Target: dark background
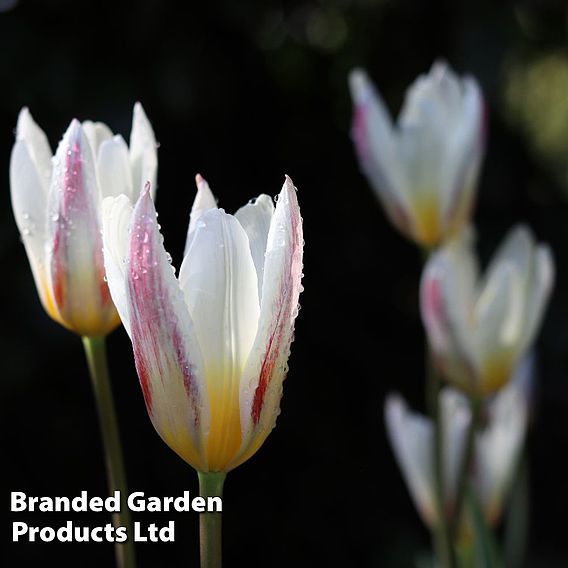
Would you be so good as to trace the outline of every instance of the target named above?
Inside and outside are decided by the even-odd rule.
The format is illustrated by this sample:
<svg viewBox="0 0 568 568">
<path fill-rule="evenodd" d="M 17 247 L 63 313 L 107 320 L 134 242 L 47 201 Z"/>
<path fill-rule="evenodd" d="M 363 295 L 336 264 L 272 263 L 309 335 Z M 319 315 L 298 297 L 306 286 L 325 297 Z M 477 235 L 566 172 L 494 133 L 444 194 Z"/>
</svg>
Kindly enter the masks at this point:
<svg viewBox="0 0 568 568">
<path fill-rule="evenodd" d="M 529 445 L 532 504 L 528 567 L 567 565 L 568 451 L 568 288 L 564 275 L 568 260 L 568 92 L 567 11 L 565 2 L 431 2 L 424 0 L 338 0 L 331 2 L 276 2 L 40 1 L 0 1 L 0 238 L 2 318 L 0 401 L 3 507 L 10 521 L 26 517 L 9 514 L 9 490 L 23 490 L 32 495 L 105 495 L 106 488 L 97 421 L 80 339 L 52 322 L 41 308 L 9 203 L 8 163 L 18 111 L 27 104 L 55 147 L 71 118 L 100 120 L 127 137 L 133 102 L 141 100 L 160 140 L 158 206 L 167 247 L 179 267 L 197 171 L 206 176 L 221 204 L 230 213 L 259 193 L 278 194 L 286 172 L 296 183 L 305 226 L 305 287 L 278 426 L 256 456 L 229 475 L 225 486 L 224 545 L 225 566 L 411 566 L 430 539 L 416 515 L 385 438 L 381 408 L 387 391 L 400 390 L 416 409 L 423 407 L 423 336 L 416 303 L 421 260 L 417 250 L 392 229 L 358 169 L 349 136 L 351 105 L 345 77 L 354 65 L 366 67 L 394 113 L 399 110 L 405 87 L 441 55 L 459 71 L 475 74 L 485 93 L 489 115 L 489 138 L 475 218 L 482 256 L 485 260 L 511 225 L 524 220 L 553 248 L 558 266 L 557 285 L 538 345 L 540 373 L 536 417 Z M 127 336 L 121 328 L 109 338 L 110 361 L 131 489 L 162 497 L 197 491 L 197 475 L 158 438 L 146 414 Z M 113 566 L 112 544 L 11 544 L 11 530 L 4 529 L 3 565 Z M 134 515 L 143 522 L 176 521 L 176 543 L 138 546 L 139 567 L 198 565 L 198 518 L 197 514 Z M 78 525 L 105 525 L 106 514 L 37 515 L 27 517 L 30 524 L 57 526 L 70 518 Z"/>
</svg>

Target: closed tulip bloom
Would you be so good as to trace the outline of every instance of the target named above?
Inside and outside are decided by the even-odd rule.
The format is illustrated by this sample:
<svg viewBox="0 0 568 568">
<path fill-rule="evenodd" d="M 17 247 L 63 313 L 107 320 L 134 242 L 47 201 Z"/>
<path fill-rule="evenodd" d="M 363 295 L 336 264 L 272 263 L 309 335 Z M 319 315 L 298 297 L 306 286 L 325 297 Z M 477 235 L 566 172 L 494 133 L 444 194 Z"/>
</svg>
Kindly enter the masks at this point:
<svg viewBox="0 0 568 568">
<path fill-rule="evenodd" d="M 502 390 L 484 408 L 484 426 L 476 434 L 470 477 L 486 520 L 492 526 L 499 521 L 524 441 L 527 427 L 528 405 L 523 384 L 516 378 Z M 438 524 L 435 496 L 434 447 L 434 427 L 432 421 L 427 417 L 409 410 L 404 400 L 398 395 L 388 395 L 385 405 L 385 417 L 388 437 L 414 503 L 425 524 L 432 529 Z M 449 519 L 453 513 L 458 487 L 458 478 L 465 451 L 467 432 L 471 419 L 471 412 L 467 399 L 456 390 L 447 387 L 439 391 L 444 462 L 444 507 Z M 523 364 L 517 373 L 524 374 L 529 370 Z"/>
<path fill-rule="evenodd" d="M 383 101 L 364 71 L 357 68 L 350 73 L 349 81 L 354 108 L 352 135 L 361 169 L 383 205 L 390 220 L 403 234 L 424 248 L 432 248 L 456 233 L 468 222 L 473 205 L 477 178 L 484 147 L 483 100 L 477 82 L 470 77 L 459 78 L 444 62 L 436 62 L 428 74 L 419 76 L 407 92 L 398 121 L 394 125 Z"/>
<path fill-rule="evenodd" d="M 200 472 L 227 472 L 251 457 L 258 449 L 273 427 L 277 417 L 301 288 L 303 239 L 301 219 L 294 186 L 287 177 L 275 207 L 270 197 L 263 195 L 231 215 L 218 208 L 207 183 L 197 175 L 198 192 L 191 213 L 184 257 L 177 279 L 163 245 L 152 199 L 146 189 L 135 205 L 125 196 L 104 200 L 103 237 L 106 270 L 111 293 L 133 345 L 135 362 L 148 413 L 158 433 L 179 456 Z"/>
<path fill-rule="evenodd" d="M 537 245 L 530 230 L 522 225 L 512 229 L 491 262 L 483 279 L 479 278 L 476 259 L 468 236 L 450 243 L 432 255 L 426 265 L 422 276 L 420 297 L 422 317 L 436 362 L 444 377 L 462 390 L 473 396 L 486 396 L 498 390 L 509 380 L 520 360 L 530 347 L 539 328 L 552 287 L 554 276 L 554 265 L 550 249 L 545 245 Z"/>
<path fill-rule="evenodd" d="M 54 320 L 82 336 L 102 336 L 108 334 L 120 321 L 112 302 L 104 275 L 100 216 L 103 197 L 124 193 L 136 199 L 146 181 L 155 182 L 157 166 L 156 145 L 152 129 L 140 104 L 135 104 L 129 149 L 121 136 L 116 136 L 102 123 L 72 121 L 53 157 L 46 135 L 33 120 L 27 108 L 23 109 L 19 116 L 10 167 L 11 196 L 14 213 L 28 257 L 38 292 L 44 308 Z"/>
</svg>

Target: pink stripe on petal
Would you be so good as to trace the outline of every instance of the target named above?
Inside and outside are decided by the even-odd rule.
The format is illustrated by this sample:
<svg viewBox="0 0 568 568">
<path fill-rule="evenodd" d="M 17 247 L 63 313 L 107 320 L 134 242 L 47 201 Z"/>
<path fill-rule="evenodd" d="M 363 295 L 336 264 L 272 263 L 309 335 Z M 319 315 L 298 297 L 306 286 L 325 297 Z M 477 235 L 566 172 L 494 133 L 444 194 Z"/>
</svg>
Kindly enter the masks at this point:
<svg viewBox="0 0 568 568">
<path fill-rule="evenodd" d="M 164 391 L 164 403 L 171 404 L 166 395 L 175 381 L 181 380 L 192 414 L 190 422 L 197 428 L 200 423 L 200 395 L 188 352 L 187 339 L 189 314 L 170 264 L 165 256 L 156 218 L 156 212 L 150 196 L 150 183 L 146 185 L 135 208 L 130 229 L 129 264 L 127 279 L 132 338 L 136 366 L 148 411 L 152 418 L 157 417 L 154 396 L 156 391 Z"/>
<path fill-rule="evenodd" d="M 261 318 L 266 317 L 271 317 L 257 385 L 252 402 L 251 415 L 254 426 L 259 425 L 267 394 L 272 382 L 278 374 L 281 374 L 281 381 L 285 378 L 287 361 L 292 340 L 294 320 L 297 313 L 299 296 L 301 289 L 303 236 L 300 213 L 297 201 L 296 191 L 291 181 L 288 177 L 285 183 L 286 191 L 282 193 L 280 199 L 289 201 L 288 210 L 288 216 L 285 237 L 287 243 L 272 243 L 273 245 L 286 247 L 286 253 L 281 260 L 284 264 L 276 290 L 271 292 L 264 289 L 263 302 Z M 267 251 L 267 263 L 264 270 L 270 270 L 276 268 L 270 264 L 270 251 Z M 266 310 L 270 310 L 272 314 L 268 314 Z"/>
<path fill-rule="evenodd" d="M 51 283 L 54 298 L 63 319 L 74 331 L 83 335 L 103 335 L 111 331 L 118 322 L 107 285 L 104 279 L 104 265 L 102 251 L 102 240 L 97 208 L 98 192 L 94 163 L 89 144 L 79 122 L 74 119 L 58 148 L 55 159 L 52 184 L 49 196 L 49 209 L 52 246 L 49 256 Z"/>
<path fill-rule="evenodd" d="M 354 108 L 351 133 L 358 155 L 360 161 L 365 164 L 371 160 L 371 158 L 368 141 L 367 129 L 366 120 L 367 122 L 366 110 L 367 104 L 359 103 Z"/>
</svg>

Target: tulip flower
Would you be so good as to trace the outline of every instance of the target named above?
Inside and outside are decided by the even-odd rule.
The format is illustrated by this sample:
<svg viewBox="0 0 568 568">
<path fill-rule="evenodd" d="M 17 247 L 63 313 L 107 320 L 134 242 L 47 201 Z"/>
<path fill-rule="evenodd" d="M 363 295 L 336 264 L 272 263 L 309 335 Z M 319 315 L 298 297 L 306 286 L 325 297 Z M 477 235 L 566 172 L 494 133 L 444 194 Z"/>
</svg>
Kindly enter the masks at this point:
<svg viewBox="0 0 568 568">
<path fill-rule="evenodd" d="M 357 68 L 351 72 L 349 80 L 354 109 L 352 136 L 362 171 L 378 197 L 392 223 L 406 236 L 424 248 L 431 249 L 459 231 L 468 222 L 473 205 L 476 183 L 484 146 L 482 95 L 476 81 L 470 77 L 458 78 L 444 62 L 435 62 L 427 76 L 421 75 L 408 90 L 396 126 L 392 121 L 380 96 L 363 70 Z"/>
<path fill-rule="evenodd" d="M 120 322 L 106 282 L 102 250 L 101 211 L 103 197 L 124 194 L 135 200 L 148 180 L 155 186 L 157 167 L 156 144 L 153 132 L 141 105 L 134 105 L 133 121 L 129 149 L 121 136 L 114 136 L 107 126 L 101 123 L 72 121 L 53 156 L 46 136 L 33 119 L 26 107 L 20 112 L 10 167 L 11 196 L 14 213 L 30 263 L 37 290 L 45 310 L 56 321 L 82 337 L 99 415 L 110 491 L 121 491 L 121 511 L 115 519 L 120 526 L 131 526 L 126 500 L 128 494 L 120 441 L 106 358 L 105 338 Z M 135 568 L 133 541 L 129 539 L 125 544 L 116 543 L 116 555 L 119 568 Z"/>
<path fill-rule="evenodd" d="M 525 361 L 519 368 L 514 379 L 491 400 L 485 404 L 485 426 L 476 433 L 472 459 L 471 480 L 488 524 L 494 526 L 499 520 L 525 439 L 528 416 L 528 403 L 523 375 L 532 372 L 530 361 Z M 433 458 L 434 426 L 431 420 L 425 416 L 410 411 L 400 395 L 388 395 L 385 405 L 385 416 L 388 436 L 396 458 L 415 504 L 424 522 L 429 528 L 434 529 L 438 523 L 435 495 L 435 478 Z M 459 392 L 446 386 L 440 392 L 441 423 L 443 444 L 444 504 L 446 514 L 450 517 L 455 506 L 460 470 L 465 451 L 467 434 L 472 417 L 467 399 Z"/>
<path fill-rule="evenodd" d="M 520 360 L 532 344 L 542 319 L 554 278 L 554 265 L 550 249 L 545 245 L 537 245 L 530 230 L 522 225 L 512 229 L 491 262 L 483 279 L 479 279 L 476 259 L 471 247 L 471 238 L 467 236 L 447 244 L 430 257 L 423 272 L 420 295 L 422 317 L 437 366 L 444 377 L 463 391 L 474 397 L 486 396 L 498 390 L 509 380 Z"/>
<path fill-rule="evenodd" d="M 251 457 L 259 448 L 275 424 L 298 306 L 302 266 L 302 225 L 294 186 L 288 177 L 275 206 L 266 194 L 231 215 L 218 208 L 207 183 L 197 175 L 198 192 L 192 209 L 184 257 L 178 279 L 174 274 L 162 242 L 154 206 L 147 189 L 134 206 L 126 196 L 105 200 L 103 207 L 103 238 L 106 270 L 111 293 L 133 345 L 135 361 L 148 413 L 158 433 L 179 456 L 200 472 L 227 472 Z"/>
<path fill-rule="evenodd" d="M 258 450 L 273 427 L 278 413 L 301 288 L 303 240 L 301 219 L 294 186 L 287 177 L 275 207 L 270 197 L 263 195 L 238 210 L 234 216 L 218 208 L 207 183 L 199 174 L 196 178 L 198 190 L 191 212 L 184 257 L 177 279 L 164 246 L 149 189 L 144 190 L 134 207 L 129 197 L 107 198 L 103 204 L 103 242 L 106 271 L 111 294 L 133 346 L 136 367 L 148 413 L 156 430 L 169 447 L 199 472 L 201 496 L 220 495 L 226 473 L 248 459 Z M 220 516 L 201 515 L 201 567 L 221 566 Z"/>
<path fill-rule="evenodd" d="M 104 276 L 102 249 L 100 212 L 103 197 L 124 193 L 136 199 L 146 181 L 155 182 L 157 166 L 156 145 L 152 129 L 140 104 L 134 106 L 133 123 L 129 149 L 121 136 L 114 136 L 107 126 L 101 123 L 72 121 L 53 157 L 46 135 L 34 121 L 27 107 L 20 112 L 10 167 L 10 179 L 13 210 L 29 260 L 39 296 L 46 311 L 54 320 L 80 335 L 89 337 L 106 335 L 118 325 L 119 319 L 112 302 Z"/>
</svg>

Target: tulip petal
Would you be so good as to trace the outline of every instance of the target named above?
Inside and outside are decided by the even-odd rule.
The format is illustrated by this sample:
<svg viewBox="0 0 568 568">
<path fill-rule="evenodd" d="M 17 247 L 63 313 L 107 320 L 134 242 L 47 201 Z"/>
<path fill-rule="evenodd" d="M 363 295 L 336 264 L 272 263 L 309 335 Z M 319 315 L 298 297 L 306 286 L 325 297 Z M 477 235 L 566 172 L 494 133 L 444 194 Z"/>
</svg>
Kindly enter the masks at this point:
<svg viewBox="0 0 568 568">
<path fill-rule="evenodd" d="M 539 328 L 542 321 L 547 303 L 552 289 L 554 278 L 554 262 L 551 250 L 548 246 L 540 245 L 537 249 L 534 255 L 533 268 L 529 274 L 529 279 L 528 288 L 525 301 L 525 310 L 524 321 L 520 346 L 521 352 L 529 349 L 534 339 L 536 332 Z"/>
<path fill-rule="evenodd" d="M 415 505 L 425 523 L 431 527 L 435 526 L 437 516 L 434 495 L 433 438 L 434 434 L 431 421 L 425 417 L 410 411 L 401 396 L 392 394 L 387 397 L 385 404 L 385 420 L 388 437 L 397 462 L 405 480 Z"/>
<path fill-rule="evenodd" d="M 90 143 L 93 154 L 96 159 L 100 148 L 103 143 L 111 139 L 113 135 L 108 126 L 101 122 L 95 122 L 87 120 L 82 123 L 82 127 L 85 134 Z"/>
<path fill-rule="evenodd" d="M 61 319 L 53 298 L 49 284 L 46 266 L 46 252 L 45 248 L 47 215 L 46 210 L 46 196 L 35 163 L 30 154 L 28 141 L 20 140 L 14 145 L 11 156 L 10 169 L 10 181 L 12 206 L 18 228 L 28 256 L 34 279 L 42 304 L 51 317 L 62 324 Z"/>
<path fill-rule="evenodd" d="M 158 228 L 155 209 L 147 186 L 136 204 L 130 225 L 129 236 L 126 292 L 129 312 L 130 329 L 136 366 L 148 412 L 157 431 L 167 444 L 187 462 L 200 471 L 208 471 L 208 465 L 204 445 L 205 437 L 210 428 L 210 417 L 206 390 L 204 386 L 204 366 L 194 327 L 178 283 L 175 277 Z M 115 290 L 115 281 L 114 277 L 110 283 Z M 107 233 L 113 233 L 116 229 L 107 229 Z M 121 222 L 117 216 L 113 223 Z"/>
<path fill-rule="evenodd" d="M 150 181 L 152 198 L 154 198 L 157 186 L 157 145 L 153 130 L 141 104 L 138 102 L 134 105 L 132 129 L 130 139 L 130 160 L 132 169 L 133 191 L 133 199 L 136 200 L 146 183 Z"/>
<path fill-rule="evenodd" d="M 529 272 L 534 250 L 534 238 L 529 228 L 523 225 L 518 225 L 509 231 L 503 242 L 493 256 L 485 274 L 481 287 L 481 291 L 488 287 L 504 263 L 509 263 L 515 266 L 517 271 L 521 275 L 525 275 Z"/>
<path fill-rule="evenodd" d="M 442 232 L 440 213 L 440 191 L 446 183 L 444 177 L 446 171 L 448 127 L 451 127 L 450 118 L 454 114 L 453 110 L 459 103 L 459 89 L 456 78 L 444 64 L 437 63 L 432 68 L 429 74 L 420 76 L 407 91 L 398 122 L 397 140 L 399 154 L 407 185 L 412 188 L 411 202 L 416 224 L 414 237 L 428 245 L 436 244 Z"/>
<path fill-rule="evenodd" d="M 519 347 L 519 342 L 523 329 L 523 316 L 525 296 L 522 275 L 518 271 L 516 265 L 511 262 L 503 261 L 499 267 L 493 273 L 492 277 L 488 282 L 478 300 L 473 313 L 473 319 L 475 327 L 474 339 L 476 364 L 480 376 L 483 380 L 483 384 L 479 385 L 484 392 L 488 393 L 498 389 L 509 379 Z"/>
<path fill-rule="evenodd" d="M 465 77 L 462 82 L 462 94 L 459 112 L 455 117 L 454 124 L 448 133 L 448 158 L 446 164 L 446 182 L 442 188 L 442 215 L 446 232 L 452 234 L 459 230 L 466 222 L 470 216 L 475 195 L 475 189 L 480 168 L 484 145 L 483 97 L 476 81 L 470 77 Z"/>
<path fill-rule="evenodd" d="M 129 229 L 133 211 L 132 203 L 126 195 L 122 194 L 117 197 L 108 197 L 104 199 L 102 206 L 102 218 L 104 262 L 107 281 L 114 305 L 128 334 L 132 340 L 126 287 L 127 267 L 126 262 L 128 254 L 129 238 Z"/>
<path fill-rule="evenodd" d="M 268 235 L 275 208 L 272 200 L 268 195 L 262 194 L 253 202 L 249 203 L 238 210 L 235 215 L 245 230 L 249 239 L 250 249 L 257 273 L 258 281 L 259 298 L 261 301 L 265 255 L 267 244 Z"/>
<path fill-rule="evenodd" d="M 407 185 L 397 151 L 395 135 L 390 117 L 380 96 L 363 70 L 357 69 L 350 73 L 349 82 L 354 108 L 352 135 L 361 168 L 381 201 L 391 221 L 404 233 L 412 229 L 413 222 L 410 199 L 406 189 Z"/>
<path fill-rule="evenodd" d="M 517 375 L 499 392 L 488 406 L 487 415 L 487 427 L 476 435 L 474 459 L 475 469 L 474 483 L 488 523 L 494 525 L 499 519 L 504 501 L 519 459 L 526 433 L 528 416 L 528 410 L 522 382 Z M 526 369 L 520 365 L 519 374 L 525 373 Z"/>
<path fill-rule="evenodd" d="M 529 229 L 523 226 L 519 226 L 511 230 L 489 265 L 472 316 L 476 330 L 474 337 L 477 365 L 484 382 L 482 388 L 489 392 L 498 388 L 509 379 L 516 359 L 522 352 L 521 338 L 524 334 L 527 292 L 533 270 L 534 254 L 534 240 Z"/>
<path fill-rule="evenodd" d="M 121 136 L 117 135 L 103 142 L 100 146 L 97 158 L 97 164 L 99 179 L 100 190 L 103 198 L 110 196 L 117 196 L 123 193 L 133 200 L 133 184 L 127 145 Z"/>
<path fill-rule="evenodd" d="M 259 305 L 256 274 L 246 233 L 235 217 L 215 208 L 205 212 L 200 218 L 188 252 L 180 269 L 180 282 L 194 325 L 205 363 L 205 369 L 211 412 L 211 430 L 208 441 L 209 467 L 214 470 L 223 470 L 238 450 L 241 442 L 241 433 L 239 403 L 239 386 L 242 373 L 256 335 L 260 309 Z"/>
<path fill-rule="evenodd" d="M 253 455 L 259 448 L 274 426 L 279 410 L 283 382 L 287 372 L 287 362 L 293 337 L 294 321 L 298 312 L 298 301 L 301 290 L 303 242 L 302 222 L 295 187 L 288 176 L 279 195 L 269 231 L 265 259 L 260 312 L 257 335 L 243 375 L 240 392 L 241 402 L 241 422 L 244 434 L 242 450 L 230 466 L 235 467 Z"/>
<path fill-rule="evenodd" d="M 48 201 L 51 243 L 48 253 L 50 280 L 55 302 L 62 318 L 70 328 L 83 336 L 105 335 L 117 325 L 118 319 L 105 281 L 100 230 L 97 207 L 99 197 L 92 150 L 79 122 L 73 120 L 57 150 L 54 160 L 54 171 Z"/>
<path fill-rule="evenodd" d="M 197 223 L 202 214 L 207 210 L 217 208 L 217 204 L 215 199 L 206 180 L 199 174 L 197 174 L 195 179 L 197 188 L 197 192 L 190 215 L 190 219 L 186 241 L 184 252 L 184 259 L 187 254 L 197 227 Z"/>
<path fill-rule="evenodd" d="M 471 420 L 471 413 L 467 399 L 459 392 L 451 388 L 443 388 L 439 394 L 441 406 L 442 436 L 444 463 L 444 484 L 446 509 L 451 510 L 455 504 L 455 499 L 458 487 L 459 477 L 465 450 L 467 434 Z"/>
<path fill-rule="evenodd" d="M 52 172 L 52 154 L 50 146 L 46 136 L 42 129 L 35 123 L 28 109 L 24 107 L 19 114 L 16 131 L 16 137 L 17 141 L 25 141 L 28 146 L 28 152 L 37 172 L 38 179 L 41 184 L 44 196 L 47 196 Z"/>
<path fill-rule="evenodd" d="M 430 258 L 424 270 L 421 281 L 420 298 L 422 317 L 431 346 L 438 357 L 445 373 L 463 386 L 467 386 L 472 374 L 474 361 L 474 352 L 471 338 L 470 315 L 475 296 L 475 285 L 477 278 L 477 264 L 468 242 L 470 235 L 464 235 L 462 239 L 442 248 Z"/>
</svg>

